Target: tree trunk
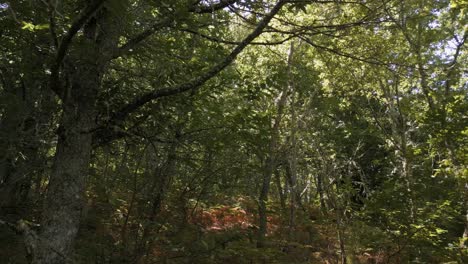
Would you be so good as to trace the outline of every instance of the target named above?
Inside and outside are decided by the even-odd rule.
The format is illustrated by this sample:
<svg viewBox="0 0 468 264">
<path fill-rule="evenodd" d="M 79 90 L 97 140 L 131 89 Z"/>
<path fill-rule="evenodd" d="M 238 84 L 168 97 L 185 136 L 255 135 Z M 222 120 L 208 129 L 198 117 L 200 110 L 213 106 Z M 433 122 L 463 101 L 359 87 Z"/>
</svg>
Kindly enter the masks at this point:
<svg viewBox="0 0 468 264">
<path fill-rule="evenodd" d="M 86 181 L 91 157 L 93 133 L 96 123 L 96 101 L 106 67 L 110 60 L 113 50 L 117 45 L 115 30 L 118 30 L 114 16 L 102 8 L 84 27 L 81 43 L 82 47 L 69 54 L 62 74 L 66 76 L 68 85 L 62 88 L 62 115 L 59 128 L 57 132 L 58 136 L 55 158 L 44 204 L 41 229 L 38 236 L 37 249 L 33 257 L 33 264 L 50 264 L 71 262 L 72 256 L 73 243 L 79 228 L 81 211 L 83 206 L 86 188 Z"/>
<path fill-rule="evenodd" d="M 466 209 L 465 210 L 465 219 L 464 217 L 465 222 L 465 226 L 464 231 L 462 237 L 460 241 L 460 248 L 462 249 L 466 249 L 468 245 L 467 246 L 468 242 L 468 201 L 464 203 Z M 468 194 L 468 183 L 466 183 L 465 186 L 465 191 L 466 189 L 465 196 Z"/>
<path fill-rule="evenodd" d="M 392 137 L 397 146 L 397 156 L 400 162 L 400 173 L 405 183 L 408 196 L 408 203 L 411 223 L 413 223 L 415 218 L 414 193 L 414 182 L 412 170 L 412 161 L 409 157 L 409 154 L 407 149 L 409 140 L 408 133 L 407 119 L 402 110 L 400 104 L 400 94 L 398 84 L 394 85 L 394 92 L 390 88 L 381 81 L 380 85 L 389 103 L 389 116 L 391 121 Z"/>
<path fill-rule="evenodd" d="M 286 176 L 289 183 L 290 196 L 289 199 L 289 217 L 288 221 L 290 235 L 291 237 L 289 238 L 293 239 L 292 234 L 293 236 L 295 225 L 296 212 L 299 199 L 299 195 L 297 191 L 297 176 L 295 161 L 291 160 L 291 157 L 289 157 L 287 162 L 286 169 Z"/>
<path fill-rule="evenodd" d="M 70 254 L 75 236 L 78 230 L 86 183 L 92 147 L 92 133 L 90 132 L 93 127 L 95 118 L 95 104 L 97 92 L 100 82 L 100 72 L 95 65 L 83 65 L 79 71 L 74 74 L 73 79 L 72 94 L 64 103 L 62 116 L 58 133 L 58 141 L 52 173 L 49 181 L 42 222 L 42 229 L 39 235 L 38 250 L 33 263 L 40 264 L 66 263 L 71 258 Z"/>
<path fill-rule="evenodd" d="M 272 150 L 276 148 L 276 136 L 274 141 L 273 138 L 270 143 L 270 152 L 268 157 L 265 163 L 265 168 L 263 176 L 263 181 L 258 203 L 259 217 L 259 227 L 258 234 L 257 247 L 260 248 L 265 247 L 265 238 L 267 231 L 267 209 L 266 204 L 268 197 L 271 177 L 275 166 L 275 160 L 273 156 L 274 155 Z"/>
<path fill-rule="evenodd" d="M 261 248 L 265 246 L 265 238 L 267 231 L 267 212 L 266 204 L 268 197 L 270 187 L 270 183 L 272 175 L 276 167 L 277 157 L 277 148 L 279 137 L 279 133 L 280 125 L 287 100 L 288 95 L 289 85 L 286 85 L 281 93 L 280 97 L 277 103 L 277 112 L 275 117 L 273 121 L 273 125 L 271 129 L 271 135 L 267 157 L 265 163 L 264 172 L 262 181 L 262 185 L 259 197 L 258 205 L 259 217 L 259 227 L 257 241 L 257 247 Z M 292 47 L 288 57 L 288 68 L 291 62 L 292 54 Z"/>
<path fill-rule="evenodd" d="M 287 155 L 287 173 L 290 180 L 290 188 L 291 192 L 290 199 L 290 211 L 289 220 L 290 238 L 294 239 L 295 222 L 297 206 L 300 200 L 300 196 L 297 190 L 297 158 L 296 123 L 297 121 L 295 109 L 295 102 L 293 72 L 292 73 L 294 50 L 295 50 L 294 43 L 295 42 L 291 42 L 290 47 L 288 59 L 287 71 L 288 85 L 288 89 L 291 94 L 291 100 L 290 104 L 291 118 L 290 145 L 290 149 Z"/>
<path fill-rule="evenodd" d="M 284 214 L 286 214 L 286 197 L 281 184 L 281 176 L 278 170 L 275 170 L 275 182 L 277 187 L 278 195 L 279 196 L 281 209 Z"/>
<path fill-rule="evenodd" d="M 338 216 L 337 223 L 338 232 L 338 236 L 340 248 L 340 252 L 341 264 L 346 264 L 347 262 L 347 257 L 345 247 L 345 243 L 343 235 L 343 225 L 342 220 L 340 216 Z M 341 214 L 340 210 L 338 210 L 337 215 Z"/>
<path fill-rule="evenodd" d="M 166 198 L 166 194 L 171 184 L 172 179 L 176 171 L 177 159 L 178 135 L 180 131 L 177 131 L 173 143 L 169 146 L 167 158 L 162 168 L 159 168 L 160 172 L 156 174 L 153 183 L 151 197 L 152 195 L 151 208 L 147 221 L 144 225 L 143 232 L 140 245 L 137 247 L 136 254 L 136 259 L 141 260 L 144 256 L 149 254 L 153 243 L 155 239 L 151 235 L 156 223 L 158 215 L 160 214 L 163 203 Z"/>
<path fill-rule="evenodd" d="M 320 206 L 321 213 L 326 212 L 327 208 L 326 206 L 325 199 L 323 181 L 323 175 L 325 175 L 321 172 L 319 172 L 316 174 L 317 192 L 319 196 Z"/>
</svg>

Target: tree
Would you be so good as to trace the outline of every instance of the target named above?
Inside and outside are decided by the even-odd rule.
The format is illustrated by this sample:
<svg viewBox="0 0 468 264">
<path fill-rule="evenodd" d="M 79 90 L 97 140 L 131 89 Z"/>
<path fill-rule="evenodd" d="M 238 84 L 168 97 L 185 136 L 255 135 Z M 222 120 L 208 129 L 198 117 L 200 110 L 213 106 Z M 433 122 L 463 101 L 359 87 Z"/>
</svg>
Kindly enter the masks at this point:
<svg viewBox="0 0 468 264">
<path fill-rule="evenodd" d="M 197 88 L 229 65 L 246 46 L 261 33 L 271 19 L 282 7 L 285 1 L 279 1 L 259 23 L 228 56 L 204 73 L 185 83 L 166 87 L 141 94 L 119 109 L 115 109 L 103 128 L 96 121 L 99 115 L 97 107 L 103 79 L 112 61 L 132 51 L 139 44 L 163 28 L 183 21 L 182 15 L 211 13 L 233 4 L 236 1 L 221 1 L 210 6 L 177 2 L 172 4 L 164 2 L 151 8 L 160 14 L 147 29 L 130 39 L 117 25 L 129 25 L 140 24 L 129 11 L 130 6 L 121 6 L 125 2 L 96 0 L 83 3 L 71 3 L 62 7 L 49 2 L 47 7 L 49 11 L 49 29 L 54 47 L 50 48 L 51 56 L 49 88 L 60 98 L 62 107 L 61 119 L 59 123 L 57 147 L 54 164 L 49 183 L 39 240 L 35 247 L 33 263 L 61 263 L 68 259 L 74 238 L 78 230 L 82 201 L 86 185 L 86 179 L 93 143 L 93 137 L 113 124 L 122 122 L 126 117 L 146 104 L 159 98 L 183 92 Z M 57 19 L 57 15 L 67 13 L 75 8 L 75 4 L 83 5 L 80 12 L 72 21 L 62 21 Z M 66 28 L 67 22 L 71 24 L 62 36 L 59 32 L 62 27 Z M 124 44 L 119 46 L 119 42 L 122 37 L 129 39 Z M 17 6 L 7 6 L 13 13 Z M 130 17 L 120 21 L 120 15 Z M 124 13 L 119 14 L 120 7 Z"/>
<path fill-rule="evenodd" d="M 25 235 L 26 249 L 33 263 L 99 262 L 189 262 L 193 263 L 330 262 L 463 262 L 466 231 L 466 158 L 466 78 L 463 66 L 466 61 L 466 5 L 458 1 L 391 0 L 387 1 L 237 1 L 233 0 L 189 1 L 76 0 L 67 2 L 18 0 L 0 5 L 2 47 L 0 55 L 0 146 L 7 151 L 0 152 L 1 224 Z M 14 243 L 8 243 L 3 251 L 15 256 Z M 272 180 L 278 191 L 269 190 Z M 0 228 L 0 244 L 4 233 Z"/>
</svg>

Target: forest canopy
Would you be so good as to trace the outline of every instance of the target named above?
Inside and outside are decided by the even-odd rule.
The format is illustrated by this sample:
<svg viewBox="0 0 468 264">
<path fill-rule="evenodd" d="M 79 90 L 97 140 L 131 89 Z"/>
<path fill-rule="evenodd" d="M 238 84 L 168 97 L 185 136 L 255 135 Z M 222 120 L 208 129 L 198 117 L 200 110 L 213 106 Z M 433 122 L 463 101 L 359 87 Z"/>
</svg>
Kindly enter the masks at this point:
<svg viewBox="0 0 468 264">
<path fill-rule="evenodd" d="M 397 263 L 468 263 L 468 61 L 468 2 L 464 0 L 225 0 L 0 0 L 0 262 L 44 264 L 73 263 Z"/>
</svg>

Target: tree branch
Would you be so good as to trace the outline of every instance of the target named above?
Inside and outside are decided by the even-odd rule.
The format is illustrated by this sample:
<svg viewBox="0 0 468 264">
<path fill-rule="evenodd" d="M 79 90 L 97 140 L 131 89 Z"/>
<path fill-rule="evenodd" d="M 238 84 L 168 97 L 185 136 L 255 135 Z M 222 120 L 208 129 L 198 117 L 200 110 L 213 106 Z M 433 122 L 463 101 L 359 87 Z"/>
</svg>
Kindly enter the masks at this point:
<svg viewBox="0 0 468 264">
<path fill-rule="evenodd" d="M 132 38 L 126 43 L 119 48 L 115 53 L 112 58 L 114 59 L 119 57 L 125 54 L 129 51 L 133 49 L 139 44 L 145 40 L 157 31 L 165 27 L 169 27 L 172 23 L 174 19 L 172 16 L 168 16 L 154 24 L 148 29 L 144 31 Z M 215 4 L 208 6 L 205 5 L 201 6 L 197 5 L 198 3 L 196 3 L 188 9 L 189 12 L 201 14 L 206 13 L 211 13 L 213 12 L 229 6 L 238 1 L 236 0 L 222 0 Z"/>
<path fill-rule="evenodd" d="M 222 39 L 201 33 L 201 32 L 189 29 L 182 29 L 181 31 L 187 32 L 196 35 L 213 42 L 231 45 L 238 45 L 242 42 Z M 255 41 L 251 41 L 250 45 L 260 45 L 267 46 L 284 44 L 287 41 L 299 35 L 298 33 L 290 33 L 288 37 L 282 39 L 277 41 L 253 42 Z"/>
<path fill-rule="evenodd" d="M 55 18 L 56 8 L 52 2 L 53 1 L 49 0 L 46 2 L 44 1 L 48 9 L 49 13 L 49 29 L 53 43 L 55 48 L 57 48 L 59 47 L 58 36 L 57 38 L 56 27 L 56 20 Z"/>
<path fill-rule="evenodd" d="M 134 48 L 143 41 L 162 28 L 170 26 L 173 20 L 172 17 L 165 17 L 165 18 L 160 21 L 159 21 L 154 24 L 148 29 L 142 32 L 130 40 L 119 48 L 115 53 L 112 58 L 114 59 L 119 57 L 123 55 Z"/>
<path fill-rule="evenodd" d="M 55 61 L 51 68 L 50 84 L 50 88 L 62 99 L 62 94 L 59 77 L 59 73 L 60 67 L 64 59 L 72 40 L 79 30 L 81 29 L 91 16 L 101 8 L 106 0 L 95 0 L 83 10 L 80 15 L 72 24 L 70 28 L 63 38 L 59 45 Z"/>
<path fill-rule="evenodd" d="M 144 105 L 156 99 L 185 92 L 199 87 L 215 76 L 233 62 L 238 55 L 257 37 L 260 35 L 271 20 L 280 10 L 285 3 L 285 0 L 279 0 L 267 15 L 260 21 L 255 29 L 235 48 L 231 52 L 225 59 L 200 76 L 197 77 L 185 83 L 161 88 L 161 89 L 149 92 L 142 95 L 123 107 L 118 111 L 114 113 L 109 121 L 113 122 L 117 121 L 121 121 L 127 117 L 131 113 L 135 111 Z"/>
<path fill-rule="evenodd" d="M 329 52 L 335 54 L 339 56 L 348 58 L 362 62 L 375 65 L 383 66 L 387 66 L 387 67 L 392 64 L 397 65 L 402 65 L 402 64 L 386 62 L 375 59 L 369 58 L 363 58 L 353 54 L 348 53 L 338 50 L 324 46 L 317 44 L 310 39 L 305 37 L 299 36 L 300 40 L 301 39 L 311 46 L 315 48 Z"/>
<path fill-rule="evenodd" d="M 220 0 L 219 2 L 211 5 L 194 5 L 191 7 L 189 9 L 190 12 L 201 14 L 206 13 L 211 13 L 215 11 L 220 10 L 233 4 L 237 2 L 237 0 Z"/>
</svg>

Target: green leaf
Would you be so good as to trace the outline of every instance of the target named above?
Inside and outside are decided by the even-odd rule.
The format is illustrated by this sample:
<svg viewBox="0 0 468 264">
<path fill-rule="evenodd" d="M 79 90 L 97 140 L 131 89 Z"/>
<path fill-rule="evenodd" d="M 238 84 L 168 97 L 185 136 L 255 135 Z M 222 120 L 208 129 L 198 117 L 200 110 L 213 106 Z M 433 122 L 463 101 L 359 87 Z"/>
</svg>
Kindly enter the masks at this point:
<svg viewBox="0 0 468 264">
<path fill-rule="evenodd" d="M 23 30 L 27 30 L 31 32 L 35 32 L 34 31 L 47 29 L 49 28 L 49 24 L 44 24 L 34 25 L 33 23 L 22 21 L 23 26 L 22 27 Z"/>
<path fill-rule="evenodd" d="M 436 228 L 436 233 L 440 235 L 441 234 L 447 233 L 449 231 L 444 229 L 438 228 Z"/>
</svg>

